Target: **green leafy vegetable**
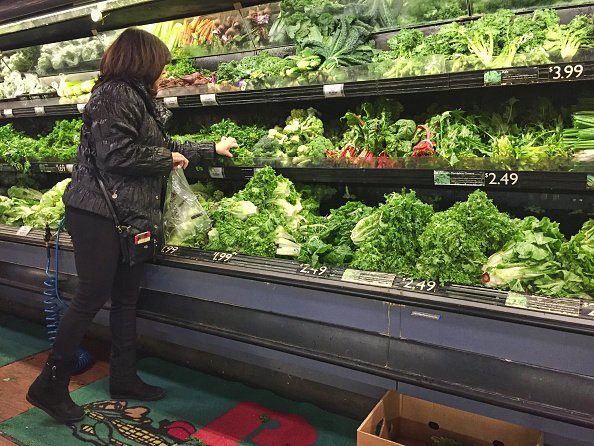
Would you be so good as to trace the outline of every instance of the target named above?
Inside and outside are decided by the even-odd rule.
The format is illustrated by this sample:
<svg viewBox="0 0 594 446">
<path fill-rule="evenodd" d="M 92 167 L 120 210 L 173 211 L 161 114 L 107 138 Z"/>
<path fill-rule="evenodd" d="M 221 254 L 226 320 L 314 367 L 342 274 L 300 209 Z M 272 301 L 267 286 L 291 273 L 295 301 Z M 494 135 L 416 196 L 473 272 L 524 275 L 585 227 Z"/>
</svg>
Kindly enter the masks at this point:
<svg viewBox="0 0 594 446">
<path fill-rule="evenodd" d="M 355 252 L 351 266 L 355 268 L 412 275 L 416 272 L 415 264 L 420 254 L 421 248 L 419 241 L 420 236 L 429 222 L 433 213 L 432 207 L 419 201 L 414 192 L 403 192 L 388 195 L 384 204 L 380 205 L 370 216 L 361 220 L 352 231 L 351 238 L 358 248 Z"/>
<path fill-rule="evenodd" d="M 505 288 L 518 292 L 528 292 L 556 297 L 576 297 L 589 298 L 584 289 L 584 285 L 579 276 L 571 271 L 564 270 L 557 255 L 566 240 L 559 230 L 559 224 L 550 221 L 547 217 L 540 220 L 534 217 L 527 217 L 519 224 L 519 234 L 516 239 L 506 244 L 502 250 L 492 255 L 483 267 L 483 282 L 488 286 Z"/>
<path fill-rule="evenodd" d="M 420 276 L 438 280 L 442 283 L 447 282 L 472 285 L 480 283 L 483 264 L 487 261 L 488 256 L 501 249 L 515 235 L 516 227 L 508 215 L 499 212 L 484 192 L 476 191 L 469 195 L 468 201 L 457 203 L 446 211 L 435 213 L 420 238 L 421 254 L 417 267 Z"/>
<path fill-rule="evenodd" d="M 559 254 L 564 269 L 571 272 L 579 277 L 583 284 L 585 292 L 594 298 L 594 220 L 588 220 L 577 234 L 561 246 Z"/>
</svg>

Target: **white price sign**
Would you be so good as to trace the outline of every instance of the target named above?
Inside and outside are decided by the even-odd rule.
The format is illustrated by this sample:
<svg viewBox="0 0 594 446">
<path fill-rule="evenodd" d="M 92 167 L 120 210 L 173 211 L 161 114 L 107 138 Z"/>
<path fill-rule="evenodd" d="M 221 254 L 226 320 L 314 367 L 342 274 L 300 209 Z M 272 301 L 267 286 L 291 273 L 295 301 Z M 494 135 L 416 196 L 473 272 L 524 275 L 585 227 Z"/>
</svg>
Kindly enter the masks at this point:
<svg viewBox="0 0 594 446">
<path fill-rule="evenodd" d="M 173 254 L 179 250 L 179 247 L 175 246 L 165 246 L 161 249 L 161 253 L 168 254 Z"/>
<path fill-rule="evenodd" d="M 171 108 L 178 108 L 179 106 L 178 102 L 178 98 L 174 96 L 175 97 L 165 97 L 164 99 L 164 103 L 166 107 Z"/>
<path fill-rule="evenodd" d="M 3 112 L 4 116 L 8 118 L 12 118 L 14 117 L 12 109 L 4 109 Z"/>
<path fill-rule="evenodd" d="M 226 263 L 230 261 L 234 256 L 237 253 L 221 252 L 215 252 L 213 255 L 212 260 L 216 262 Z"/>
<path fill-rule="evenodd" d="M 494 185 L 513 186 L 517 184 L 519 180 L 519 176 L 518 173 L 514 172 L 496 173 L 498 172 L 486 172 L 485 177 L 488 185 Z"/>
<path fill-rule="evenodd" d="M 82 114 L 86 105 L 86 103 L 79 103 L 78 105 L 77 103 L 77 108 L 78 112 Z"/>
<path fill-rule="evenodd" d="M 28 235 L 31 231 L 33 228 L 30 226 L 22 226 L 17 230 L 16 235 L 19 236 L 24 237 Z"/>
<path fill-rule="evenodd" d="M 216 94 L 201 94 L 200 97 L 201 104 L 204 106 L 215 106 L 219 105 L 216 96 Z"/>
<path fill-rule="evenodd" d="M 345 97 L 344 90 L 344 84 L 328 84 L 330 85 L 325 85 L 323 86 L 323 90 L 325 98 Z"/>
<path fill-rule="evenodd" d="M 562 66 L 556 65 L 549 68 L 550 78 L 553 80 L 564 80 L 579 79 L 584 73 L 584 66 L 581 64 L 569 64 Z"/>
<path fill-rule="evenodd" d="M 209 170 L 209 174 L 211 178 L 220 178 L 218 179 L 224 178 L 224 171 L 223 167 L 210 167 Z"/>
<path fill-rule="evenodd" d="M 44 106 L 38 106 L 34 107 L 35 116 L 44 116 L 45 114 L 45 110 Z"/>
</svg>

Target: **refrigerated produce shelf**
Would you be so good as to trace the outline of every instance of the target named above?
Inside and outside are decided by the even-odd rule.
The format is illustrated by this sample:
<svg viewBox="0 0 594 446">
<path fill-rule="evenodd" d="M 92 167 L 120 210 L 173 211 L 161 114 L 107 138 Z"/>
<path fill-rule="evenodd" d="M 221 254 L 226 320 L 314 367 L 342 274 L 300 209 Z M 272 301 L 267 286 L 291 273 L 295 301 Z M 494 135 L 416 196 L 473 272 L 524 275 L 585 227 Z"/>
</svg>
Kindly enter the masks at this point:
<svg viewBox="0 0 594 446">
<path fill-rule="evenodd" d="M 590 195 L 594 194 L 594 190 L 587 181 L 594 175 L 594 168 L 583 166 L 584 171 L 531 171 L 492 169 L 475 170 L 452 167 L 441 167 L 434 169 L 418 168 L 402 168 L 398 169 L 384 168 L 342 167 L 275 167 L 276 172 L 296 182 L 347 184 L 365 184 L 388 185 L 397 187 L 449 187 L 506 191 L 536 191 L 561 193 L 566 192 L 578 192 Z M 244 181 L 250 179 L 260 167 L 223 166 L 210 168 L 201 173 L 200 178 L 221 179 Z"/>
<path fill-rule="evenodd" d="M 401 187 L 425 187 L 493 190 L 494 191 L 523 192 L 585 193 L 584 208 L 594 206 L 594 189 L 592 185 L 594 178 L 594 168 L 589 165 L 577 166 L 572 171 L 544 171 L 485 169 L 479 170 L 450 167 L 441 167 L 433 169 L 421 168 L 367 168 L 355 166 L 349 167 L 281 167 L 273 166 L 276 172 L 295 182 L 339 184 L 352 184 L 393 186 L 395 190 Z M 234 181 L 248 181 L 261 167 L 243 166 L 215 166 L 201 169 L 198 173 L 188 173 L 188 175 L 202 180 L 219 179 Z M 33 161 L 29 167 L 31 173 L 66 174 L 72 172 L 75 163 L 59 161 Z M 15 166 L 0 163 L 0 172 L 20 172 Z"/>
<path fill-rule="evenodd" d="M 510 298 L 510 292 L 491 288 L 450 284 L 440 284 L 430 280 L 403 277 L 395 274 L 354 270 L 347 267 L 325 266 L 314 268 L 309 265 L 286 259 L 250 256 L 229 252 L 215 252 L 194 248 L 166 245 L 161 248 L 155 263 L 172 267 L 206 272 L 240 278 L 281 284 L 322 291 L 328 291 L 400 304 L 422 304 L 433 309 L 448 309 L 464 314 L 486 316 L 498 319 L 546 326 L 587 334 L 594 335 L 594 304 L 576 299 L 540 298 L 539 302 L 533 302 L 533 309 L 520 309 L 520 315 Z M 24 231 L 19 227 L 0 225 L 0 240 L 35 246 L 45 246 L 45 231 L 32 229 Z M 72 251 L 72 245 L 68 236 L 63 233 L 60 237 L 60 250 Z M 54 233 L 49 245 L 55 242 Z"/>
<path fill-rule="evenodd" d="M 185 108 L 210 107 L 318 100 L 340 98 L 411 94 L 436 91 L 451 91 L 463 89 L 491 88 L 516 85 L 530 85 L 573 82 L 580 83 L 594 79 L 594 61 L 577 62 L 492 70 L 483 70 L 435 75 L 327 84 L 323 85 L 307 85 L 291 87 L 199 94 L 183 94 L 161 98 L 170 109 Z M 19 118 L 45 116 L 73 115 L 80 114 L 84 106 L 80 104 L 57 104 L 56 98 L 31 101 L 7 101 L 0 103 L 0 118 Z M 578 71 L 574 70 L 577 66 L 582 68 Z M 566 67 L 572 67 L 566 73 Z"/>
<path fill-rule="evenodd" d="M 594 331 L 594 319 L 504 306 L 505 292 L 469 287 L 437 287 L 434 292 L 405 289 L 401 286 L 381 286 L 343 281 L 344 270 L 298 272 L 305 267 L 290 261 L 206 252 L 187 248 L 165 247 L 156 265 L 149 265 L 138 307 L 138 317 L 343 367 L 367 374 L 411 384 L 486 403 L 588 428 L 594 428 L 592 365 L 581 355 L 588 350 Z M 8 290 L 40 296 L 43 279 L 43 232 L 33 230 L 26 236 L 16 236 L 16 228 L 1 226 L 0 231 L 0 293 L 5 299 Z M 62 297 L 71 299 L 77 285 L 68 238 L 63 237 L 60 282 Z M 553 340 L 566 346 L 553 357 L 537 353 Z M 467 339 L 470 329 L 477 342 Z M 558 364 L 559 356 L 567 360 Z M 515 347 L 508 344 L 513 337 Z"/>
</svg>

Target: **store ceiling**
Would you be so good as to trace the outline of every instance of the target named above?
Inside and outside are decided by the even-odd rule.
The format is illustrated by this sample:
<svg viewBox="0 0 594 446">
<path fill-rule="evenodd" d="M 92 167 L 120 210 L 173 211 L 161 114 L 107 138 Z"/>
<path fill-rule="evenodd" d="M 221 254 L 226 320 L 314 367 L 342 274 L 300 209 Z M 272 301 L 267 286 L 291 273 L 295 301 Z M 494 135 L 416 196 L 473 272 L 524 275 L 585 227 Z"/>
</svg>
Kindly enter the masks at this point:
<svg viewBox="0 0 594 446">
<path fill-rule="evenodd" d="M 232 10 L 239 3 L 232 0 L 154 0 L 113 10 L 106 14 L 102 23 L 94 23 L 88 13 L 75 15 L 71 18 L 65 18 L 72 15 L 66 9 L 76 6 L 101 3 L 97 1 L 33 0 L 0 0 L 0 28 L 15 21 L 55 12 L 58 17 L 64 15 L 64 19 L 54 23 L 44 24 L 32 29 L 28 27 L 17 27 L 9 33 L 0 34 L 0 50 L 7 50 L 72 39 L 91 36 L 94 28 L 100 31 L 119 29 L 131 26 L 210 13 Z M 241 6 L 251 6 L 269 2 L 258 0 L 243 0 Z"/>
<path fill-rule="evenodd" d="M 94 1 L 58 0 L 21 0 L 17 1 L 11 0 L 0 0 L 0 24 L 3 24 L 12 21 L 45 13 L 59 11 L 80 4 L 94 3 L 99 0 Z"/>
</svg>

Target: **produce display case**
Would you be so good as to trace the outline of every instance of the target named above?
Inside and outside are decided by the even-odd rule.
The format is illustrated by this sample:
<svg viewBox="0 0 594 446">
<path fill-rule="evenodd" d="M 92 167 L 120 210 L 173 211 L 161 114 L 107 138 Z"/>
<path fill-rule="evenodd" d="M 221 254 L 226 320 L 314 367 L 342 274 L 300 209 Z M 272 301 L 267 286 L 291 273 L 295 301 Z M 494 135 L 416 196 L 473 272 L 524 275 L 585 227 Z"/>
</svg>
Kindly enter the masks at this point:
<svg viewBox="0 0 594 446">
<path fill-rule="evenodd" d="M 594 330 L 594 303 L 586 297 L 553 297 L 473 284 L 469 285 L 394 272 L 364 271 L 349 265 L 307 263 L 298 259 L 259 257 L 230 250 L 209 250 L 169 243 L 161 247 L 157 260 L 148 267 L 137 314 L 150 327 L 160 327 L 154 334 L 182 344 L 190 332 L 197 338 L 194 349 L 235 355 L 246 362 L 261 363 L 375 397 L 391 387 L 414 395 L 432 391 L 462 410 L 479 403 L 482 414 L 544 430 L 549 445 L 594 445 L 594 370 L 591 359 Z M 363 103 L 389 98 L 401 100 L 405 111 L 401 118 L 427 124 L 442 114 L 446 104 L 466 110 L 473 101 L 481 109 L 518 97 L 519 103 L 536 96 L 549 99 L 559 114 L 574 115 L 574 122 L 565 121 L 563 138 L 576 148 L 559 156 L 527 156 L 521 150 L 513 156 L 391 156 L 350 154 L 348 147 L 337 146 L 324 156 L 303 160 L 299 153 L 267 158 L 245 153 L 186 173 L 191 181 L 211 182 L 228 197 L 242 189 L 267 166 L 297 184 L 332 186 L 338 192 L 321 206 L 325 213 L 353 197 L 373 205 L 384 202 L 384 195 L 408 188 L 443 210 L 478 190 L 486 192 L 499 208 L 519 217 L 534 215 L 559 221 L 567 239 L 594 215 L 594 160 L 575 115 L 592 109 L 587 93 L 594 78 L 594 57 L 591 48 L 582 48 L 568 61 L 553 55 L 543 63 L 501 67 L 452 68 L 452 60 L 442 59 L 437 68 L 421 63 L 427 71 L 400 71 L 394 61 L 337 68 L 321 73 L 314 70 L 306 77 L 223 84 L 210 81 L 202 85 L 176 86 L 163 90 L 158 98 L 174 112 L 175 131 L 180 134 L 226 118 L 270 128 L 282 123 L 291 109 L 315 107 L 333 131 L 357 128 L 340 118 Z M 46 190 L 65 179 L 74 167 L 74 158 L 35 157 L 35 150 L 49 146 L 66 147 L 74 129 L 69 125 L 49 133 L 57 119 L 74 119 L 84 110 L 84 103 L 65 103 L 59 98 L 30 98 L 0 102 L 1 123 L 14 126 L 0 131 L 0 151 L 4 140 L 30 147 L 27 157 L 0 162 L 0 196 L 10 195 L 10 187 L 18 183 Z M 31 214 L 31 224 L 0 225 L 0 304 L 39 308 L 46 260 L 44 230 Z M 233 11 L 244 32 L 246 47 L 236 48 L 232 54 L 211 55 L 190 60 L 195 67 L 257 55 L 262 46 L 291 45 L 290 39 L 266 41 L 282 16 L 282 5 L 266 3 Z M 424 17 L 425 22 L 467 17 L 469 4 L 439 3 L 449 15 L 429 11 L 432 2 L 408 2 L 396 17 Z M 77 282 L 69 237 L 62 233 L 60 285 L 65 299 L 72 298 Z M 222 4 L 219 9 L 205 9 L 184 17 L 224 18 L 231 9 Z M 581 3 L 575 11 L 565 2 L 564 13 L 570 16 L 586 11 Z M 53 201 L 48 219 L 60 214 L 59 203 Z M 189 21 L 165 14 L 160 17 L 183 25 Z M 295 49 L 278 48 L 279 54 L 294 55 Z M 0 219 L 8 203 L 0 197 Z M 258 17 L 270 13 L 269 23 L 260 23 Z M 282 138 L 282 126 L 271 132 Z M 428 135 L 413 144 L 433 139 Z"/>
<path fill-rule="evenodd" d="M 502 1 L 496 0 L 471 0 L 470 3 L 473 14 L 479 14 L 490 13 L 502 8 L 508 8 L 514 10 L 522 10 L 540 8 L 558 8 L 588 4 L 588 2 L 583 0 L 536 0 L 524 1 L 506 0 Z"/>
</svg>

